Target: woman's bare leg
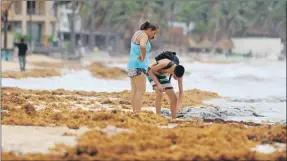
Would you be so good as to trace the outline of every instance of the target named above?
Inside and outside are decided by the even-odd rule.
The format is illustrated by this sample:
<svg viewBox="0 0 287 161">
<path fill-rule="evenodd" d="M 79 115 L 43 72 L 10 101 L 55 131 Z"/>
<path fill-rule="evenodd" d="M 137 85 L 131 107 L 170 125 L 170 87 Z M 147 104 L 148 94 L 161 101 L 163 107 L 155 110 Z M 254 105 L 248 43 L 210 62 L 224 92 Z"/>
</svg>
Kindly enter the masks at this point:
<svg viewBox="0 0 287 161">
<path fill-rule="evenodd" d="M 169 89 L 165 91 L 168 96 L 170 100 L 170 106 L 171 114 L 172 118 L 176 118 L 177 106 L 177 97 L 175 91 L 173 89 Z"/>
<path fill-rule="evenodd" d="M 141 110 L 143 98 L 146 88 L 146 76 L 143 72 L 141 75 L 137 76 L 134 77 L 134 80 L 136 89 L 133 100 L 133 104 L 132 105 L 134 109 L 134 112 L 140 112 Z"/>
<path fill-rule="evenodd" d="M 134 79 L 136 78 L 132 77 L 130 78 L 131 88 L 131 95 L 130 96 L 133 113 L 135 110 L 134 103 L 134 99 L 136 91 L 135 79 L 134 81 Z"/>
</svg>

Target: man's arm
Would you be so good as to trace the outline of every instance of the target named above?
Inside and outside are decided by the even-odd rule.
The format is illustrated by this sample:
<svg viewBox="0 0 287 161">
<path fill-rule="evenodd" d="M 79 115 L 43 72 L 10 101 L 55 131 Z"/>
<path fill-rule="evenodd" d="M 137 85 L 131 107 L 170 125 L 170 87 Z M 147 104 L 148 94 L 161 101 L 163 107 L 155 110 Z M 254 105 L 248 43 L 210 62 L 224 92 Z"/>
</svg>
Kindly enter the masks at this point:
<svg viewBox="0 0 287 161">
<path fill-rule="evenodd" d="M 28 54 L 28 48 L 27 44 L 25 44 L 25 48 L 26 52 L 24 53 Z"/>
<path fill-rule="evenodd" d="M 183 97 L 183 82 L 182 84 L 183 80 L 183 77 L 179 78 L 178 79 L 178 86 L 179 90 L 178 103 L 178 108 L 177 106 L 178 110 L 181 106 L 182 101 Z"/>
<path fill-rule="evenodd" d="M 142 56 L 142 60 L 139 61 L 144 61 L 144 60 L 146 57 L 146 44 L 148 40 L 148 36 L 144 33 L 142 34 L 141 35 L 139 39 L 140 39 L 140 49 Z"/>
<path fill-rule="evenodd" d="M 156 77 L 156 76 L 152 73 L 157 72 L 166 66 L 166 64 L 164 63 L 159 63 L 154 66 L 152 66 L 148 72 L 149 75 L 158 87 L 159 86 L 161 85 L 159 81 L 158 81 Z"/>
</svg>

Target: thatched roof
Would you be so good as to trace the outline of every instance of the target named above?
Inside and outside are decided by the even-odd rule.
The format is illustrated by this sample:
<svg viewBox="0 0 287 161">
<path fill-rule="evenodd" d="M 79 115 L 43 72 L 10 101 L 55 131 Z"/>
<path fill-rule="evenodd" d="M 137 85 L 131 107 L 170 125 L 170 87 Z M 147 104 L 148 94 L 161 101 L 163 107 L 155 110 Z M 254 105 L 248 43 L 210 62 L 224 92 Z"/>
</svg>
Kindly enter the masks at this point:
<svg viewBox="0 0 287 161">
<path fill-rule="evenodd" d="M 200 41 L 199 42 L 191 38 L 190 37 L 188 41 L 189 43 L 189 47 L 192 48 L 211 48 L 212 46 L 212 42 L 211 42 L 207 39 L 202 39 L 204 40 Z"/>
<path fill-rule="evenodd" d="M 216 48 L 225 49 L 231 49 L 235 46 L 234 45 L 232 41 L 227 39 L 222 39 L 224 40 L 219 40 L 216 45 L 218 47 Z"/>
<path fill-rule="evenodd" d="M 207 36 L 202 38 L 195 37 L 189 38 L 188 43 L 189 41 L 189 48 L 202 48 L 200 49 L 207 48 L 212 48 L 212 41 L 209 40 Z M 216 47 L 222 49 L 232 49 L 234 46 L 232 41 L 227 39 L 222 39 L 217 42 Z"/>
</svg>

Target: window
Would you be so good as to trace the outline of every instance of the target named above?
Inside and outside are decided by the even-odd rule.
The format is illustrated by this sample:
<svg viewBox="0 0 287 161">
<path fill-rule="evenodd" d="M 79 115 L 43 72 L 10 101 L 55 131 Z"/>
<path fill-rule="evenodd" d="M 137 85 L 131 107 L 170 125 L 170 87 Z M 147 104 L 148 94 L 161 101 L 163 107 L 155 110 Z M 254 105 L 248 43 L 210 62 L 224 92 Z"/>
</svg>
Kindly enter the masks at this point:
<svg viewBox="0 0 287 161">
<path fill-rule="evenodd" d="M 31 1 L 27 1 L 27 14 L 33 14 L 31 15 L 35 14 L 36 3 L 35 0 L 29 0 Z"/>
<path fill-rule="evenodd" d="M 12 28 L 12 24 L 10 23 L 8 23 L 7 26 L 7 31 L 11 32 L 13 27 Z"/>
<path fill-rule="evenodd" d="M 66 22 L 63 22 L 63 26 L 64 28 L 68 28 L 69 26 L 68 22 L 64 21 Z"/>
<path fill-rule="evenodd" d="M 30 35 L 31 35 L 33 41 L 38 42 L 40 42 L 42 38 L 42 24 L 40 23 L 31 23 L 33 24 L 27 23 L 27 34 Z"/>
<path fill-rule="evenodd" d="M 17 33 L 21 34 L 22 32 L 22 23 L 20 22 L 13 22 L 14 26 L 14 32 Z"/>
<path fill-rule="evenodd" d="M 54 35 L 55 31 L 55 24 L 54 23 L 50 23 L 50 34 L 53 35 Z"/>
</svg>

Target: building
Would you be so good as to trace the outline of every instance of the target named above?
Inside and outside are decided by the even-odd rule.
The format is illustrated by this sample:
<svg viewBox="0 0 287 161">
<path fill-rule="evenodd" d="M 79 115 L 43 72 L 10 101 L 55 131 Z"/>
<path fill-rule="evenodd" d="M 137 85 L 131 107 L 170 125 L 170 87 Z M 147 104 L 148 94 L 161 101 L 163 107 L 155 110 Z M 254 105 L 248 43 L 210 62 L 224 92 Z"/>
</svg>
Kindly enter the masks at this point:
<svg viewBox="0 0 287 161">
<path fill-rule="evenodd" d="M 179 22 L 173 21 L 172 22 L 168 22 L 168 26 L 171 27 L 182 28 L 184 36 L 185 35 L 186 35 L 194 29 L 194 23 L 190 22 L 188 26 L 186 23 Z"/>
<path fill-rule="evenodd" d="M 15 39 L 15 34 L 28 35 L 31 37 L 32 42 L 39 43 L 43 43 L 47 48 L 48 42 L 49 37 L 56 34 L 56 18 L 54 14 L 53 1 L 44 1 L 40 0 L 28 1 L 22 1 L 6 1 L 2 2 L 1 8 L 2 16 L 4 11 L 6 10 L 9 3 L 12 3 L 8 13 L 8 36 L 7 47 L 10 48 L 13 46 L 13 42 Z M 2 34 L 2 47 L 4 43 L 4 34 Z"/>
<path fill-rule="evenodd" d="M 57 20 L 57 24 L 56 28 L 57 32 L 61 33 L 62 32 L 70 32 L 70 26 L 69 15 L 71 15 L 73 11 L 72 10 L 68 5 L 68 4 L 64 5 L 60 5 L 55 8 Z M 81 31 L 81 22 L 82 24 L 81 18 L 79 14 L 79 7 L 75 12 L 74 25 L 74 29 L 77 33 Z"/>
<path fill-rule="evenodd" d="M 91 32 L 90 23 L 88 23 L 90 17 L 81 15 L 79 6 L 74 11 L 74 30 L 76 38 L 76 47 L 81 41 L 81 45 L 87 47 L 95 47 L 95 46 L 102 50 L 106 50 L 109 46 L 115 51 L 117 51 L 122 50 L 120 46 L 122 45 L 120 34 L 116 32 L 113 32 L 105 27 L 107 26 L 102 26 L 96 25 L 97 27 L 94 32 Z M 71 8 L 71 3 L 68 3 L 63 5 L 58 5 L 55 9 L 57 20 L 56 33 L 57 31 L 57 40 L 62 41 L 68 41 L 68 43 L 71 39 L 71 20 L 68 19 L 71 18 L 73 10 Z M 94 42 L 90 39 L 93 34 L 94 38 Z M 92 17 L 95 18 L 96 20 L 96 17 Z"/>
<path fill-rule="evenodd" d="M 191 52 L 201 53 L 202 52 L 208 53 L 212 51 L 213 45 L 213 35 L 211 32 L 210 34 L 206 34 L 198 35 L 194 34 L 189 37 L 188 40 L 189 45 L 188 46 L 188 51 Z M 231 53 L 232 49 L 234 48 L 234 44 L 232 40 L 231 39 L 223 38 L 222 38 L 217 40 L 215 45 L 216 53 L 223 53 L 228 54 L 226 53 Z"/>
</svg>

